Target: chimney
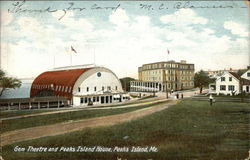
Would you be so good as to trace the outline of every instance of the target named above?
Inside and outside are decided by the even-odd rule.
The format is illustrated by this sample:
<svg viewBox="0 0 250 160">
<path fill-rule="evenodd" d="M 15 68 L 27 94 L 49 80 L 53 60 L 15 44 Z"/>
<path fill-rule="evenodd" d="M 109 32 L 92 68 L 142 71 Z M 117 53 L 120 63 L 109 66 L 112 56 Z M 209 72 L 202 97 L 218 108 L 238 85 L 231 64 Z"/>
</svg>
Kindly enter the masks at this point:
<svg viewBox="0 0 250 160">
<path fill-rule="evenodd" d="M 181 60 L 180 63 L 185 64 L 186 64 L 186 60 Z"/>
</svg>

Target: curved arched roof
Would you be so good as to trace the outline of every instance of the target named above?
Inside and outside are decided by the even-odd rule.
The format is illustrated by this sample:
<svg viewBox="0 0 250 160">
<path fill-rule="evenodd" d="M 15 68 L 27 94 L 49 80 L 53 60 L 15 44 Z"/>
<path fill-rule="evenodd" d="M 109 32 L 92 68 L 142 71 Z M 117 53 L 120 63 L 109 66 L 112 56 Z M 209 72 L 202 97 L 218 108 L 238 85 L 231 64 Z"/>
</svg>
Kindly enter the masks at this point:
<svg viewBox="0 0 250 160">
<path fill-rule="evenodd" d="M 41 74 L 34 80 L 31 88 L 30 97 L 33 97 L 40 93 L 42 91 L 47 90 L 45 89 L 52 90 L 53 90 L 55 96 L 62 96 L 70 98 L 72 97 L 72 90 L 75 83 L 80 76 L 85 72 L 93 68 L 83 68 L 81 69 L 71 69 L 67 70 L 49 71 L 45 72 Z"/>
</svg>

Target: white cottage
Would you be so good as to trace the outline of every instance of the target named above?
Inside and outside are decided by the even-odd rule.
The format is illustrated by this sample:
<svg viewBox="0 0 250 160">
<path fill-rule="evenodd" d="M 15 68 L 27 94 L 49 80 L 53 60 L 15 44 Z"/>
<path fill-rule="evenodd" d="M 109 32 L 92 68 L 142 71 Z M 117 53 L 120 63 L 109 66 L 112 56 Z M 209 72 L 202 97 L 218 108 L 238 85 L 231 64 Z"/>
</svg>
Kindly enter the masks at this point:
<svg viewBox="0 0 250 160">
<path fill-rule="evenodd" d="M 225 72 L 225 73 L 216 79 L 216 94 L 226 94 L 224 95 L 231 94 L 239 94 L 240 92 L 240 78 L 236 73 L 232 72 Z"/>
<path fill-rule="evenodd" d="M 250 69 L 246 71 L 241 77 L 242 78 L 249 80 L 250 80 Z"/>
<path fill-rule="evenodd" d="M 210 93 L 223 94 L 227 95 L 238 94 L 242 92 L 250 93 L 249 88 L 250 90 L 250 70 L 246 71 L 241 77 L 237 74 L 234 72 L 226 72 L 217 78 L 215 83 L 209 85 L 209 89 Z"/>
<path fill-rule="evenodd" d="M 250 93 L 250 69 L 246 71 L 241 77 L 242 83 L 241 82 L 242 86 L 242 90 L 243 92 Z"/>
</svg>

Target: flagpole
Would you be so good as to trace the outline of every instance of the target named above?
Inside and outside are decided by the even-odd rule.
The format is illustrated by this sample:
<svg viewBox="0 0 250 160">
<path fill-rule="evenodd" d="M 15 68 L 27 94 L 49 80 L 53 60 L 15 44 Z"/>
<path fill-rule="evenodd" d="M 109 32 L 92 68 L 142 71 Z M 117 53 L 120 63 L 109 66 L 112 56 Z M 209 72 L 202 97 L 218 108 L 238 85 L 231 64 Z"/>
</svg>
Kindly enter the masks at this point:
<svg viewBox="0 0 250 160">
<path fill-rule="evenodd" d="M 169 55 L 170 51 L 168 49 L 167 53 L 168 51 L 167 56 L 167 61 L 169 61 Z"/>
<path fill-rule="evenodd" d="M 72 66 L 72 53 L 70 53 L 70 66 Z"/>
<path fill-rule="evenodd" d="M 55 68 L 55 54 L 53 57 L 53 68 Z"/>
<path fill-rule="evenodd" d="M 95 65 L 95 46 L 94 48 L 94 67 Z"/>
</svg>

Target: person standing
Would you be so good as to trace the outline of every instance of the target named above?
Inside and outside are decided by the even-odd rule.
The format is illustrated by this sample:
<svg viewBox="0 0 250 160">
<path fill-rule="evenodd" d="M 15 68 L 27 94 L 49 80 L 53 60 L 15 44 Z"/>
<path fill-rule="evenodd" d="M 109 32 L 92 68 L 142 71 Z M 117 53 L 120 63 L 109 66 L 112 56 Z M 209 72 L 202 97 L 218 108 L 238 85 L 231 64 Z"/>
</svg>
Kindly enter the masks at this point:
<svg viewBox="0 0 250 160">
<path fill-rule="evenodd" d="M 213 97 L 211 93 L 209 97 L 210 105 L 211 107 L 213 102 Z"/>
</svg>

